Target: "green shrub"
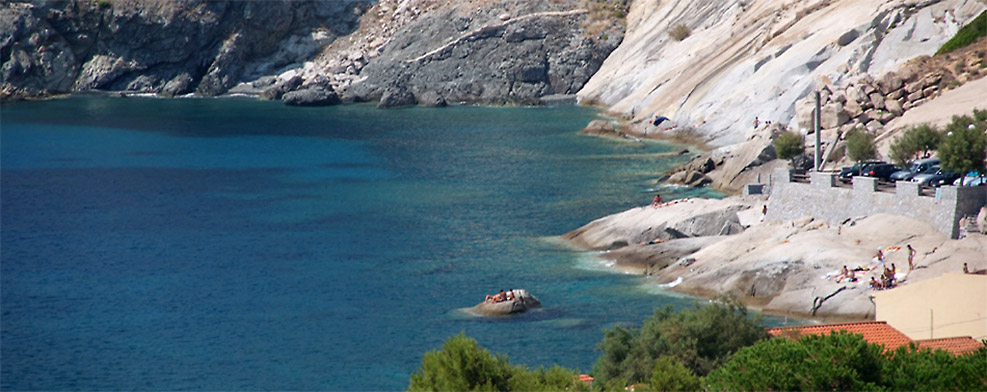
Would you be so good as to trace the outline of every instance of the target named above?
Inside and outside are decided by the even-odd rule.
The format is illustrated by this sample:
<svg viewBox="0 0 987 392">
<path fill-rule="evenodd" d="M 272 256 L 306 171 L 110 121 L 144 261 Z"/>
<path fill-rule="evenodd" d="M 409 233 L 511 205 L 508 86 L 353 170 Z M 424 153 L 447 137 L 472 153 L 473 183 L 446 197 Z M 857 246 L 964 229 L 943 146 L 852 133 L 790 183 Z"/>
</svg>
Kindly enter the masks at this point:
<svg viewBox="0 0 987 392">
<path fill-rule="evenodd" d="M 727 360 L 738 350 L 767 337 L 759 317 L 751 318 L 742 304 L 735 300 L 724 299 L 719 303 L 673 313 L 670 307 L 657 310 L 653 316 L 646 320 L 640 329 L 626 329 L 618 326 L 605 332 L 604 339 L 598 346 L 602 354 L 594 366 L 594 376 L 601 385 L 622 386 L 650 381 L 659 365 L 657 359 L 664 357 L 671 358 L 694 374 L 702 377 Z"/>
<path fill-rule="evenodd" d="M 669 356 L 662 356 L 656 361 L 656 365 L 650 379 L 649 386 L 651 391 L 696 391 L 700 390 L 700 379 L 688 369 L 680 362 Z"/>
<path fill-rule="evenodd" d="M 962 48 L 971 44 L 983 37 L 987 36 L 987 11 L 984 11 L 972 21 L 958 30 L 956 34 L 951 39 L 944 43 L 942 47 L 936 52 L 937 55 L 950 52 Z"/>
<path fill-rule="evenodd" d="M 974 111 L 973 116 L 954 116 L 952 121 L 945 129 L 946 135 L 939 149 L 939 155 L 943 168 L 964 174 L 973 171 L 984 172 L 987 159 L 987 135 L 985 131 L 987 127 L 987 114 L 983 111 Z M 983 119 L 978 122 L 977 118 Z"/>
<path fill-rule="evenodd" d="M 508 391 L 531 391 L 556 390 L 585 391 L 589 388 L 579 380 L 574 372 L 557 366 L 548 369 L 540 368 L 530 372 L 526 367 L 510 365 L 507 356 L 493 355 L 486 349 L 479 346 L 476 340 L 466 337 L 464 332 L 445 341 L 441 350 L 432 350 L 424 355 L 421 368 L 410 376 L 409 391 L 464 391 L 485 390 Z"/>
<path fill-rule="evenodd" d="M 925 155 L 930 151 L 938 149 L 940 144 L 943 139 L 943 134 L 935 128 L 927 124 L 922 124 L 908 129 L 890 144 L 889 157 L 896 164 L 903 167 L 918 153 L 921 152 Z"/>
<path fill-rule="evenodd" d="M 678 24 L 669 29 L 668 33 L 671 37 L 677 41 L 681 41 L 688 37 L 691 33 L 691 29 L 683 24 Z"/>
<path fill-rule="evenodd" d="M 919 350 L 915 344 L 900 347 L 893 351 L 883 352 L 883 346 L 867 342 L 858 334 L 849 334 L 844 331 L 826 335 L 809 335 L 797 340 L 778 338 L 762 341 L 741 350 L 728 362 L 714 371 L 704 379 L 707 391 L 732 390 L 779 390 L 790 391 L 801 390 L 820 391 L 825 390 L 848 391 L 873 390 L 908 391 L 965 391 L 984 390 L 987 385 L 987 348 L 956 357 L 945 351 Z"/>
<path fill-rule="evenodd" d="M 877 154 L 876 146 L 874 140 L 874 136 L 869 132 L 862 130 L 853 130 L 848 134 L 846 141 L 846 150 L 848 158 L 854 161 L 862 161 L 876 158 Z"/>
<path fill-rule="evenodd" d="M 788 160 L 804 153 L 805 147 L 803 137 L 798 133 L 791 131 L 786 131 L 777 137 L 774 141 L 774 145 L 778 158 Z"/>
</svg>

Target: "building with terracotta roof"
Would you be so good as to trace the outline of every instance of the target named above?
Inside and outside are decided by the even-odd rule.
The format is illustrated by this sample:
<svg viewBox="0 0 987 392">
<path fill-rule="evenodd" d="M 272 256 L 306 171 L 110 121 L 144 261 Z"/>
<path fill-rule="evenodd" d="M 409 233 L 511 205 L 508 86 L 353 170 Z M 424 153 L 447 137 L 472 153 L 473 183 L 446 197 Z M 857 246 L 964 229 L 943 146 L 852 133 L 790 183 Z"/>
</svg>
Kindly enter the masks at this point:
<svg viewBox="0 0 987 392">
<path fill-rule="evenodd" d="M 862 335 L 864 340 L 870 343 L 882 345 L 889 351 L 912 342 L 910 338 L 883 321 L 871 321 L 867 322 L 856 322 L 846 323 L 772 328 L 767 331 L 774 337 L 783 337 L 796 338 L 807 335 L 821 335 L 830 334 L 834 332 L 843 331 Z"/>
<path fill-rule="evenodd" d="M 941 337 L 969 336 L 976 340 L 987 339 L 987 275 L 946 273 L 939 277 L 899 286 L 893 290 L 879 291 L 872 294 L 876 305 L 875 318 L 886 322 L 912 339 L 933 339 Z"/>
<path fill-rule="evenodd" d="M 983 343 L 968 336 L 920 340 L 914 341 L 884 321 L 869 321 L 867 322 L 859 322 L 770 328 L 767 333 L 775 337 L 797 338 L 807 335 L 823 335 L 841 331 L 862 335 L 865 341 L 884 346 L 885 351 L 891 351 L 914 342 L 921 348 L 927 348 L 932 350 L 941 349 L 949 351 L 955 355 L 959 355 L 974 351 L 984 346 Z"/>
<path fill-rule="evenodd" d="M 968 336 L 963 337 L 958 337 L 934 339 L 917 340 L 916 342 L 920 348 L 927 348 L 932 350 L 941 349 L 949 351 L 955 355 L 960 355 L 975 351 L 984 346 L 982 342 L 976 340 Z"/>
</svg>

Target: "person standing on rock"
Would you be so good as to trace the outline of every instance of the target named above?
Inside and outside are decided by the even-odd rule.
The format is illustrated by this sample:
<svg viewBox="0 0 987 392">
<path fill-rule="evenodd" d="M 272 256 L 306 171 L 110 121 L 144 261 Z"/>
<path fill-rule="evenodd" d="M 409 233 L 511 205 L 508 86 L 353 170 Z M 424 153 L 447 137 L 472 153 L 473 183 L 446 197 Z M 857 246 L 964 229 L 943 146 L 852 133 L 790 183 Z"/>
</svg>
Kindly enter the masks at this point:
<svg viewBox="0 0 987 392">
<path fill-rule="evenodd" d="M 908 253 L 908 257 L 909 271 L 910 271 L 915 268 L 914 267 L 913 262 L 914 256 L 917 252 L 912 248 L 910 244 L 907 245 Z"/>
<path fill-rule="evenodd" d="M 754 129 L 757 129 L 760 123 L 760 122 L 757 116 L 756 116 L 753 122 L 753 125 Z"/>
</svg>

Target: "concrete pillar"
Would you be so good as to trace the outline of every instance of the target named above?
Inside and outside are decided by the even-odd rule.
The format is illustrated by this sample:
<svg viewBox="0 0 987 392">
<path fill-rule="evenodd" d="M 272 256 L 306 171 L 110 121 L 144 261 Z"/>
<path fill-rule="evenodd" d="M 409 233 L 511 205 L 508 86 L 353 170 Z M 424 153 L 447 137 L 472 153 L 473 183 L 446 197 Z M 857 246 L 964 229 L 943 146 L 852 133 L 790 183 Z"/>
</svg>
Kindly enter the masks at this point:
<svg viewBox="0 0 987 392">
<path fill-rule="evenodd" d="M 830 188 L 834 187 L 837 175 L 832 173 L 814 172 L 810 172 L 810 182 L 813 187 Z"/>
<path fill-rule="evenodd" d="M 900 196 L 915 197 L 919 196 L 919 184 L 908 181 L 896 181 L 896 195 Z"/>
<path fill-rule="evenodd" d="M 777 183 L 791 183 L 791 170 L 787 168 L 779 168 L 774 170 L 773 180 Z"/>
<path fill-rule="evenodd" d="M 877 179 L 873 177 L 869 177 L 855 176 L 853 179 L 853 188 L 854 192 L 872 192 L 876 191 L 877 187 Z"/>
</svg>

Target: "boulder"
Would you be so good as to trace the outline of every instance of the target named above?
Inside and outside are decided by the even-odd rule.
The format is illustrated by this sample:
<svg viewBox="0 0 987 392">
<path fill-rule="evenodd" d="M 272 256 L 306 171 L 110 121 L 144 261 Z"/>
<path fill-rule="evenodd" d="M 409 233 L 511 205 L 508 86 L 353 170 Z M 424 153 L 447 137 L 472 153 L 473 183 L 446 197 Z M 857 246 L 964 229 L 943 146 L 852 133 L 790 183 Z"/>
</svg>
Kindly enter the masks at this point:
<svg viewBox="0 0 987 392">
<path fill-rule="evenodd" d="M 903 87 L 904 83 L 894 72 L 888 72 L 879 79 L 878 82 L 879 89 L 881 93 L 886 95 L 894 91 L 899 90 Z"/>
<path fill-rule="evenodd" d="M 326 106 L 339 104 L 341 101 L 336 93 L 330 88 L 319 86 L 314 86 L 286 93 L 282 96 L 282 101 L 285 105 L 294 106 Z"/>
<path fill-rule="evenodd" d="M 885 109 L 885 98 L 882 94 L 878 93 L 873 93 L 869 95 L 869 99 L 875 109 L 881 110 Z"/>
<path fill-rule="evenodd" d="M 302 84 L 303 80 L 300 76 L 295 75 L 285 80 L 280 80 L 270 87 L 261 92 L 260 98 L 268 100 L 281 100 L 285 93 L 295 90 Z"/>
<path fill-rule="evenodd" d="M 820 114 L 820 123 L 821 128 L 828 129 L 835 128 L 849 121 L 849 116 L 843 109 L 843 105 L 835 102 L 822 106 Z"/>
<path fill-rule="evenodd" d="M 509 291 L 514 297 L 514 299 L 500 302 L 481 302 L 470 309 L 472 313 L 482 316 L 506 316 L 521 313 L 528 310 L 541 307 L 540 301 L 526 290 L 522 289 L 513 289 Z"/>
<path fill-rule="evenodd" d="M 384 91 L 377 108 L 392 108 L 412 106 L 416 105 L 418 102 L 415 96 L 411 92 L 404 88 L 392 88 Z"/>
<path fill-rule="evenodd" d="M 887 110 L 895 116 L 901 116 L 904 111 L 902 104 L 896 100 L 891 99 L 885 101 L 885 105 Z"/>
<path fill-rule="evenodd" d="M 167 97 L 172 97 L 189 93 L 193 91 L 193 85 L 194 81 L 188 73 L 183 73 L 176 76 L 166 83 L 160 93 L 160 95 Z"/>
<path fill-rule="evenodd" d="M 616 130 L 614 126 L 610 121 L 602 120 L 594 120 L 589 123 L 586 128 L 582 129 L 580 133 L 589 135 L 600 136 L 615 136 L 619 134 Z"/>
</svg>

